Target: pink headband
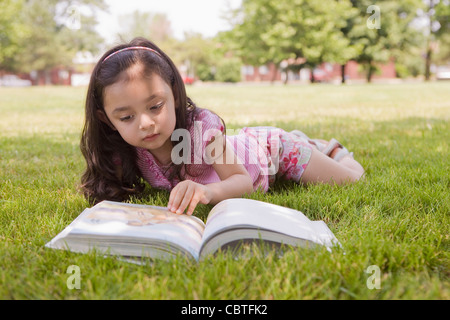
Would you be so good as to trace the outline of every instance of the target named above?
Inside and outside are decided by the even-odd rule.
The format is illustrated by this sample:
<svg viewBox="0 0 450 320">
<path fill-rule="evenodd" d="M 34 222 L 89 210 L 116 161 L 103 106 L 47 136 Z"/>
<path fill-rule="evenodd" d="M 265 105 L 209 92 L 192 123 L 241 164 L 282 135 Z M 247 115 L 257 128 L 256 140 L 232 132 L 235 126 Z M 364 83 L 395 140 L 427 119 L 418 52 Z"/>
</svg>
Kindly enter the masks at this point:
<svg viewBox="0 0 450 320">
<path fill-rule="evenodd" d="M 153 49 L 147 47 L 141 46 L 136 46 L 132 47 L 128 47 L 114 52 L 105 58 L 102 62 L 103 63 L 113 56 L 124 51 L 133 50 L 146 50 L 154 53 L 161 57 L 160 53 Z"/>
</svg>

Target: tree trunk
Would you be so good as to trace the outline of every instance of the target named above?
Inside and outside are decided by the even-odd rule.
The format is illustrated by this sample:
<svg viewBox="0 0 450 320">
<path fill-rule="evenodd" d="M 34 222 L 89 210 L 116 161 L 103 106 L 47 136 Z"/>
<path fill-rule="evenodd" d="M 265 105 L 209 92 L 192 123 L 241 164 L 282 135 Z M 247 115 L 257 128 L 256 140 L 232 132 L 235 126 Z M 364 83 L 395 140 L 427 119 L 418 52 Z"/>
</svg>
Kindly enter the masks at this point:
<svg viewBox="0 0 450 320">
<path fill-rule="evenodd" d="M 368 64 L 368 68 L 366 76 L 366 79 L 368 83 L 371 83 L 372 78 L 373 74 L 373 72 L 375 69 L 372 64 L 372 62 L 371 60 Z"/>
<path fill-rule="evenodd" d="M 435 1 L 431 0 L 429 2 L 429 12 L 428 10 L 429 18 L 429 32 L 427 40 L 427 49 L 425 61 L 425 81 L 429 81 L 430 80 L 431 72 L 430 73 L 431 59 L 432 51 L 430 41 L 431 43 L 432 33 L 432 26 L 433 22 L 432 17 L 432 10 L 434 10 L 434 2 Z"/>
<path fill-rule="evenodd" d="M 315 83 L 316 82 L 315 80 L 314 71 L 315 70 L 311 69 L 310 74 L 310 81 L 311 83 Z"/>
<path fill-rule="evenodd" d="M 430 70 L 431 62 L 431 49 L 429 46 L 427 49 L 425 61 L 425 81 L 429 81 L 430 79 L 431 74 Z"/>
<path fill-rule="evenodd" d="M 346 77 L 345 72 L 346 64 L 342 64 L 341 67 L 341 83 L 344 84 L 346 83 Z"/>
</svg>

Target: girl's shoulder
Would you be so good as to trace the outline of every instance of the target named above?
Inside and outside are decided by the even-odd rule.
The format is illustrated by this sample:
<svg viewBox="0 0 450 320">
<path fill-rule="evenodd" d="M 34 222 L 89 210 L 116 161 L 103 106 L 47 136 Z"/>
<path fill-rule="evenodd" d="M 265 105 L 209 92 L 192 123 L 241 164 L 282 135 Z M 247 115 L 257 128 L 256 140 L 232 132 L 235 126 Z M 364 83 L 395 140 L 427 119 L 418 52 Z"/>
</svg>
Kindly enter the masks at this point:
<svg viewBox="0 0 450 320">
<path fill-rule="evenodd" d="M 210 110 L 201 108 L 197 108 L 196 113 L 194 117 L 194 121 L 196 121 L 198 126 L 200 124 L 203 130 L 213 129 L 217 129 L 221 131 L 222 133 L 224 130 L 224 123 L 223 121 L 217 114 Z"/>
<path fill-rule="evenodd" d="M 220 118 L 217 114 L 212 111 L 211 110 L 197 107 L 195 111 L 195 113 L 194 117 L 196 121 L 206 120 L 211 119 L 216 119 L 216 118 L 220 119 Z"/>
</svg>

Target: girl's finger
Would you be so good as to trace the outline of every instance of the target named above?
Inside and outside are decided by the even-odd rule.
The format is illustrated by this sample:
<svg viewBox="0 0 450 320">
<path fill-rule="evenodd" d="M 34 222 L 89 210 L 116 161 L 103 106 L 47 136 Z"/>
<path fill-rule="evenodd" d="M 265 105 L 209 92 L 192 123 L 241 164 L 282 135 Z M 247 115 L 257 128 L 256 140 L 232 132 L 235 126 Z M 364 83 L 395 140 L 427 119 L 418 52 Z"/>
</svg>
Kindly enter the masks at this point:
<svg viewBox="0 0 450 320">
<path fill-rule="evenodd" d="M 172 212 L 176 212 L 179 207 L 180 203 L 184 196 L 186 189 L 182 184 L 179 184 L 172 190 L 171 195 L 172 200 L 168 201 L 172 204 L 170 204 L 170 209 Z"/>
<path fill-rule="evenodd" d="M 195 187 L 191 186 L 193 185 L 188 185 L 188 186 L 183 196 L 180 204 L 176 212 L 178 214 L 182 214 L 185 210 L 191 201 L 191 200 L 194 195 Z"/>
<path fill-rule="evenodd" d="M 196 207 L 200 200 L 199 196 L 196 194 L 194 194 L 194 195 L 191 199 L 187 213 L 188 215 L 192 215 Z"/>
<path fill-rule="evenodd" d="M 173 203 L 174 201 L 175 196 L 176 198 L 177 191 L 178 189 L 176 185 L 171 191 L 170 193 L 168 205 L 168 209 L 171 210 L 172 210 Z"/>
</svg>

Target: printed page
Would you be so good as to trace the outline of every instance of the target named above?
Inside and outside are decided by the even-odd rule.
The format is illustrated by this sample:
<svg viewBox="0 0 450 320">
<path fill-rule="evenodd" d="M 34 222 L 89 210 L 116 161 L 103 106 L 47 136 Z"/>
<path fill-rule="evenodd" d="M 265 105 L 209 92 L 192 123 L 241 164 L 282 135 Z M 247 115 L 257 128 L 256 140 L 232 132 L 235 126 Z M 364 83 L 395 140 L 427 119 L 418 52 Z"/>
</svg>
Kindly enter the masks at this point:
<svg viewBox="0 0 450 320">
<path fill-rule="evenodd" d="M 203 243 L 215 234 L 228 229 L 251 227 L 275 231 L 321 244 L 329 245 L 335 237 L 324 223 L 318 224 L 311 221 L 304 214 L 299 211 L 277 205 L 249 199 L 230 199 L 221 202 L 212 209 L 208 217 L 205 230 L 203 237 Z"/>
<path fill-rule="evenodd" d="M 92 208 L 84 211 L 78 218 L 46 246 L 51 247 L 55 247 L 60 245 L 66 236 L 81 236 L 92 237 L 96 239 L 114 239 L 114 243 L 118 243 L 117 239 L 124 239 L 124 241 L 144 244 L 149 243 L 154 239 L 170 242 L 185 248 L 195 257 L 198 257 L 198 252 L 201 244 L 201 240 L 205 225 L 200 219 L 192 216 L 172 214 L 167 208 L 152 206 L 103 201 Z"/>
</svg>

